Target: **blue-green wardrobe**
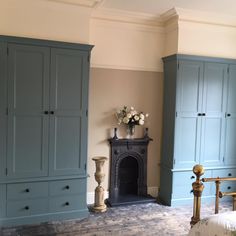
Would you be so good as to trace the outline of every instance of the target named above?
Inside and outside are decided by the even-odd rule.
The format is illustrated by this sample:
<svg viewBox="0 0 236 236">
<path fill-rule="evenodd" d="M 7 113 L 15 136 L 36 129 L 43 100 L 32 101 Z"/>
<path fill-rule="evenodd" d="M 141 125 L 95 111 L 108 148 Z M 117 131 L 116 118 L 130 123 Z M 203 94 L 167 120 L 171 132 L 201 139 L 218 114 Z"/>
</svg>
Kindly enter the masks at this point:
<svg viewBox="0 0 236 236">
<path fill-rule="evenodd" d="M 87 173 L 86 169 L 87 153 L 88 96 L 90 52 L 93 46 L 81 44 L 22 38 L 6 36 L 0 36 L 0 161 L 0 226 L 13 225 L 43 222 L 53 220 L 85 217 L 88 213 L 86 202 L 86 183 Z"/>
<path fill-rule="evenodd" d="M 235 143 L 236 137 L 236 60 L 185 55 L 179 55 L 177 54 L 163 58 L 164 66 L 164 100 L 163 135 L 161 165 L 161 177 L 159 197 L 161 201 L 168 205 L 175 205 L 188 203 L 192 203 L 192 182 L 194 182 L 194 176 L 192 169 L 195 164 L 202 164 L 205 168 L 205 173 L 204 177 L 219 177 L 236 176 L 236 147 Z M 203 199 L 213 199 L 215 192 L 214 185 L 206 183 L 203 193 Z M 225 183 L 220 186 L 222 191 L 236 190 L 236 186 L 231 183 Z"/>
</svg>

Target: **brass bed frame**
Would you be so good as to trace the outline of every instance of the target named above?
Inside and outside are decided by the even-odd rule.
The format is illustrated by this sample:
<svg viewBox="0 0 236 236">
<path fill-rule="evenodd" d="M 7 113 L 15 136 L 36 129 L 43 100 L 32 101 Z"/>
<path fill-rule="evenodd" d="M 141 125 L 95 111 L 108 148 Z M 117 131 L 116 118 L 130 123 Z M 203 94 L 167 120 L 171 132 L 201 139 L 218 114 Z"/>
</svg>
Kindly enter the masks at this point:
<svg viewBox="0 0 236 236">
<path fill-rule="evenodd" d="M 219 211 L 219 198 L 221 198 L 225 196 L 232 196 L 233 202 L 233 210 L 236 210 L 236 192 L 221 192 L 220 190 L 220 186 L 221 182 L 228 181 L 236 181 L 236 177 L 229 177 L 219 178 L 221 177 L 213 178 L 204 178 L 200 179 L 200 178 L 204 173 L 204 169 L 202 165 L 195 165 L 193 168 L 193 172 L 196 176 L 196 180 L 192 185 L 194 197 L 193 210 L 193 215 L 190 223 L 191 227 L 199 221 L 200 221 L 201 202 L 201 198 L 204 187 L 203 181 L 204 182 L 215 182 L 216 189 L 215 200 L 215 213 L 216 215 Z"/>
</svg>

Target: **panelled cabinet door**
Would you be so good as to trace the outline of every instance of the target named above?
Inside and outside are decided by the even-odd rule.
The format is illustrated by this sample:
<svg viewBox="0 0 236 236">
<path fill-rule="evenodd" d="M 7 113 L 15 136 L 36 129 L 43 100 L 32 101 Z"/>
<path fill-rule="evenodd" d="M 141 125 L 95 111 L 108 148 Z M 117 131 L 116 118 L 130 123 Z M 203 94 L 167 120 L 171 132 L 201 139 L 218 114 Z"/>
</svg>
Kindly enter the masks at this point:
<svg viewBox="0 0 236 236">
<path fill-rule="evenodd" d="M 48 174 L 48 123 L 49 116 L 43 113 L 49 109 L 49 67 L 50 51 L 47 47 L 34 46 L 30 46 L 18 44 L 8 44 L 9 53 L 8 58 L 8 71 L 9 69 L 8 80 L 8 146 L 7 155 L 8 177 L 22 177 L 45 176 Z"/>
<path fill-rule="evenodd" d="M 6 65 L 7 57 L 7 47 L 5 43 L 0 42 L 0 177 L 1 177 L 5 175 L 6 161 L 6 129 L 7 125 L 6 120 L 7 122 L 7 116 L 6 111 L 7 113 L 6 107 L 7 109 L 7 86 L 6 88 L 7 82 L 6 68 L 7 64 Z"/>
<path fill-rule="evenodd" d="M 87 157 L 87 124 L 88 78 L 88 53 L 81 51 L 66 49 L 55 49 L 57 48 L 51 50 L 51 74 L 50 97 L 50 152 L 50 167 L 49 169 L 50 175 L 60 175 L 85 174 L 85 165 Z"/>
<path fill-rule="evenodd" d="M 175 151 L 174 155 L 175 161 L 175 168 L 191 167 L 197 163 L 199 159 L 200 138 L 199 140 L 200 134 L 201 120 L 198 115 L 201 108 L 202 98 L 203 67 L 203 63 L 195 61 L 180 61 L 179 64 L 177 84 L 177 93 L 176 116 L 175 139 Z"/>
<path fill-rule="evenodd" d="M 205 63 L 204 76 L 204 80 L 203 105 L 202 109 L 203 113 L 202 120 L 201 150 L 201 158 L 200 162 L 205 166 L 211 166 L 222 165 L 223 161 L 224 151 L 224 139 L 225 131 L 224 133 L 225 121 L 225 108 L 226 104 L 227 82 L 227 64 L 213 63 Z"/>
<path fill-rule="evenodd" d="M 230 65 L 229 70 L 228 92 L 227 106 L 226 113 L 226 130 L 225 151 L 225 163 L 228 165 L 236 165 L 236 147 L 235 143 L 236 137 L 236 65 Z"/>
</svg>

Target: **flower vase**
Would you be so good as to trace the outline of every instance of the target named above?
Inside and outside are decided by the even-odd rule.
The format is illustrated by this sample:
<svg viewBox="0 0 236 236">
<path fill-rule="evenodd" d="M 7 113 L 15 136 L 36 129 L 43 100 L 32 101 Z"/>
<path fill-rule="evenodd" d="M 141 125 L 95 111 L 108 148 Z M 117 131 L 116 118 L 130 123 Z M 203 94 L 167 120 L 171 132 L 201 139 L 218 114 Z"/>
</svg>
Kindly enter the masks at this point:
<svg viewBox="0 0 236 236">
<path fill-rule="evenodd" d="M 127 128 L 127 138 L 131 138 L 130 139 L 134 138 L 135 129 L 135 125 L 128 125 Z"/>
</svg>

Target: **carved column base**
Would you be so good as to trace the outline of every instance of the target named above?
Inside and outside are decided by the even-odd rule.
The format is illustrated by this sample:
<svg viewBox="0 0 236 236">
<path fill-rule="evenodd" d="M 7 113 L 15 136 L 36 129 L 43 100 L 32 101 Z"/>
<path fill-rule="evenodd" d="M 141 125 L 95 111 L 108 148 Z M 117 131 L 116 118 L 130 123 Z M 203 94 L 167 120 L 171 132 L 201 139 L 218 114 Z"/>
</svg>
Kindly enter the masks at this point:
<svg viewBox="0 0 236 236">
<path fill-rule="evenodd" d="M 95 212 L 99 213 L 104 212 L 107 210 L 107 207 L 105 203 L 104 202 L 104 191 L 103 187 L 99 186 L 97 186 L 95 190 L 95 203 L 93 207 L 92 206 L 92 211 Z"/>
</svg>

